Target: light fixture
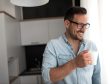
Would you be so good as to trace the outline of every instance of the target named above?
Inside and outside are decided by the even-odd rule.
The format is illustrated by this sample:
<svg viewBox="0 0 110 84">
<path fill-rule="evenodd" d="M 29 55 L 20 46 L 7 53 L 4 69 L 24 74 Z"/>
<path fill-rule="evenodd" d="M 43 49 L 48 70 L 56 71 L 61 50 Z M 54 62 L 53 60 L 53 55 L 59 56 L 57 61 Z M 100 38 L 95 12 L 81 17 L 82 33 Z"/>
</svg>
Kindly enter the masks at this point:
<svg viewBox="0 0 110 84">
<path fill-rule="evenodd" d="M 45 4 L 49 2 L 49 0 L 10 0 L 11 3 L 18 6 L 27 7 L 31 7 L 40 6 Z"/>
</svg>

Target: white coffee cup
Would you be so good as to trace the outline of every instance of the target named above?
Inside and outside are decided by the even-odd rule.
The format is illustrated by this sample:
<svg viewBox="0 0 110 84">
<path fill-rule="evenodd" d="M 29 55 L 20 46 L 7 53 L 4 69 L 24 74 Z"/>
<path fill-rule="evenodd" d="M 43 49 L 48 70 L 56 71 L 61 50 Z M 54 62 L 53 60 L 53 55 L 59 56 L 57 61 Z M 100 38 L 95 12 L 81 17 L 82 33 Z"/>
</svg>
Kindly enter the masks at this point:
<svg viewBox="0 0 110 84">
<path fill-rule="evenodd" d="M 98 56 L 98 52 L 96 51 L 89 50 L 91 51 L 88 52 L 90 52 L 92 59 L 92 65 L 96 65 L 97 63 Z"/>
</svg>

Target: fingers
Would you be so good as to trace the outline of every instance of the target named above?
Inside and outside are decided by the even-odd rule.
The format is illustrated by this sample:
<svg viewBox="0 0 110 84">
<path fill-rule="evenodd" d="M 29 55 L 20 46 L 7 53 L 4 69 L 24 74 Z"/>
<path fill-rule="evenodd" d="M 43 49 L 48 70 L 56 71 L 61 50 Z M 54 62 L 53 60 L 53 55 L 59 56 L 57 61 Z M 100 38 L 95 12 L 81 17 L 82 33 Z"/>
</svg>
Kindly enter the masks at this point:
<svg viewBox="0 0 110 84">
<path fill-rule="evenodd" d="M 92 64 L 92 60 L 91 55 L 88 51 L 89 50 L 85 50 L 81 52 L 76 58 L 76 62 L 79 68 L 80 67 L 86 67 L 88 65 Z"/>
<path fill-rule="evenodd" d="M 92 61 L 90 60 L 88 60 L 84 62 L 85 67 L 86 66 L 92 64 Z"/>
<path fill-rule="evenodd" d="M 92 57 L 91 59 L 91 55 L 87 50 L 82 52 L 81 51 L 80 55 L 83 60 L 87 61 L 91 61 Z"/>
<path fill-rule="evenodd" d="M 92 64 L 92 58 L 90 53 L 88 52 L 87 52 L 83 54 L 83 58 L 87 66 L 88 65 Z"/>
<path fill-rule="evenodd" d="M 85 51 L 80 52 L 80 54 L 84 54 L 90 52 L 87 50 L 83 50 Z"/>
</svg>

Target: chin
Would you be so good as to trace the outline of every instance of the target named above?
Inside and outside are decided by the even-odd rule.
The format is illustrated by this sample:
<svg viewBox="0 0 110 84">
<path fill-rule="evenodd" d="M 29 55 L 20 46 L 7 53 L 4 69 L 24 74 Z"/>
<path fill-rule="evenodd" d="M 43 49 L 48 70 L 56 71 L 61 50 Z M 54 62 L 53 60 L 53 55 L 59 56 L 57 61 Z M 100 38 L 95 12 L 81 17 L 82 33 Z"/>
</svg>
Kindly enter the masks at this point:
<svg viewBox="0 0 110 84">
<path fill-rule="evenodd" d="M 78 38 L 79 41 L 82 41 L 84 39 L 82 38 Z"/>
<path fill-rule="evenodd" d="M 77 38 L 75 39 L 74 37 L 74 40 L 81 41 L 84 39 L 82 38 Z"/>
</svg>

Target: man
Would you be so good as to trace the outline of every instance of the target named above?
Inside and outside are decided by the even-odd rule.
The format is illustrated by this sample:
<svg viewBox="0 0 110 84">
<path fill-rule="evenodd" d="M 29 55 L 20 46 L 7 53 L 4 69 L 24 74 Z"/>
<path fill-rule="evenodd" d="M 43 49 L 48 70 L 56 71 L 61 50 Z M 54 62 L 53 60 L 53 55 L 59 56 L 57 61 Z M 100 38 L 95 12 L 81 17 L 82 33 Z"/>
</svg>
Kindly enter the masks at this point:
<svg viewBox="0 0 110 84">
<path fill-rule="evenodd" d="M 97 53 L 97 58 L 96 63 L 95 65 L 91 63 L 93 62 L 91 54 L 89 51 L 90 50 L 98 52 L 96 46 L 93 44 L 94 43 L 83 38 L 84 36 L 84 34 L 87 28 L 89 28 L 90 24 L 88 23 L 87 22 L 87 12 L 85 8 L 81 7 L 71 7 L 66 13 L 64 19 L 64 23 L 66 28 L 66 32 L 63 35 L 56 39 L 51 40 L 47 45 L 44 53 L 43 56 L 42 72 L 42 76 L 46 84 L 54 84 L 52 83 L 59 84 L 101 84 L 100 79 L 100 65 L 98 55 Z"/>
</svg>

